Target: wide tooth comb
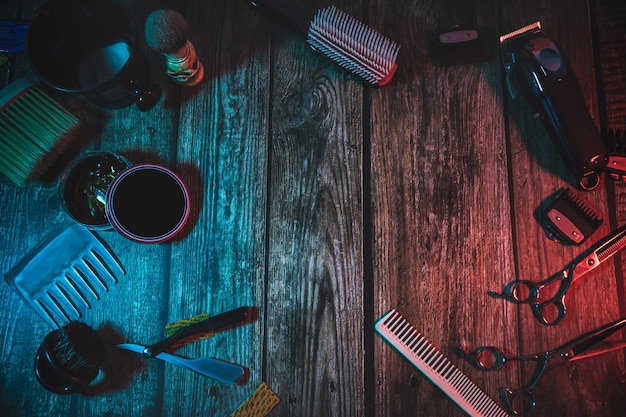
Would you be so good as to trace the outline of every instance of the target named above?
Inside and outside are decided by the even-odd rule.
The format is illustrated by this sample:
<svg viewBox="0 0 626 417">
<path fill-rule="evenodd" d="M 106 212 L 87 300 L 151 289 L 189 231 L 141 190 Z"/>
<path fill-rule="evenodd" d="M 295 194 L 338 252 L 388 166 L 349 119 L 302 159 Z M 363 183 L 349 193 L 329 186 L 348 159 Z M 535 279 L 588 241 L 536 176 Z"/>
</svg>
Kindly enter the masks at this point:
<svg viewBox="0 0 626 417">
<path fill-rule="evenodd" d="M 76 289 L 76 293 L 80 296 L 89 307 L 91 307 L 90 300 L 91 298 L 98 300 L 99 298 L 99 294 L 90 282 L 86 281 L 84 276 L 74 269 L 69 269 L 65 275 L 65 279 Z"/>
<path fill-rule="evenodd" d="M 59 328 L 70 321 L 83 318 L 85 311 L 93 306 L 92 300 L 100 300 L 101 294 L 109 290 L 112 284 L 118 283 L 117 275 L 126 274 L 122 266 L 96 235 L 75 222 L 69 221 L 58 227 L 30 252 L 5 276 L 5 280 L 40 317 L 53 328 Z"/>
<path fill-rule="evenodd" d="M 58 281 L 59 287 L 64 288 L 64 292 L 78 311 L 83 311 L 88 308 L 91 308 L 91 304 L 89 303 L 89 299 L 83 294 L 83 290 L 79 286 L 78 284 L 67 275 L 65 275 L 64 279 Z"/>
</svg>

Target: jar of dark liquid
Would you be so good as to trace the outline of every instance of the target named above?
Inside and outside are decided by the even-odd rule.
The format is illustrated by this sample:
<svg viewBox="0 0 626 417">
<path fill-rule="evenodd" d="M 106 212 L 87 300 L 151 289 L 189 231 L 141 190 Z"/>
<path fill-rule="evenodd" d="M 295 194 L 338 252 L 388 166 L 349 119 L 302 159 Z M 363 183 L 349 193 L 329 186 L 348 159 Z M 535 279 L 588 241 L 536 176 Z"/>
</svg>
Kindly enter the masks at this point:
<svg viewBox="0 0 626 417">
<path fill-rule="evenodd" d="M 147 164 L 140 164 L 129 168 L 117 177 L 108 189 L 106 201 L 106 214 L 112 226 L 124 236 L 137 242 L 146 243 L 154 243 L 163 242 L 170 239 L 182 230 L 189 216 L 190 208 L 189 194 L 187 188 L 178 175 L 168 168 L 159 165 Z"/>
</svg>

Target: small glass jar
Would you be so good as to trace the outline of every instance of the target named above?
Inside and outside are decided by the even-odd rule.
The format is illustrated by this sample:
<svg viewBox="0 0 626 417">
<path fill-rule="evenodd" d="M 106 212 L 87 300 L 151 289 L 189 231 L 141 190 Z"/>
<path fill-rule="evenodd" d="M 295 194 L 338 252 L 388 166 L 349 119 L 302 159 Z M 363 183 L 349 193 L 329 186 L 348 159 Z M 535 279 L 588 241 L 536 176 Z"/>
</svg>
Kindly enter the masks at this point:
<svg viewBox="0 0 626 417">
<path fill-rule="evenodd" d="M 69 166 L 60 179 L 59 188 L 59 199 L 63 209 L 70 218 L 88 228 L 94 230 L 105 230 L 113 228 L 107 217 L 105 208 L 107 191 L 110 185 L 117 176 L 133 165 L 124 157 L 109 151 L 91 151 L 81 155 Z"/>
</svg>

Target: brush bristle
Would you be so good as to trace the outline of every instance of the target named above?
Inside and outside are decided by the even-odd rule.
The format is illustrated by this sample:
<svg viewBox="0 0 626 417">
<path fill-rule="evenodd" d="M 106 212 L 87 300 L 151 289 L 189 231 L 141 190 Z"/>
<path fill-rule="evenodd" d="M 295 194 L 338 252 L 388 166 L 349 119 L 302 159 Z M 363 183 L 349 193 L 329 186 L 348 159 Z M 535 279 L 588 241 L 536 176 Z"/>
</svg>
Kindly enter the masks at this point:
<svg viewBox="0 0 626 417">
<path fill-rule="evenodd" d="M 105 345 L 93 328 L 86 324 L 75 321 L 71 321 L 62 328 L 56 335 L 53 351 L 60 364 L 67 369 L 77 372 L 83 368 L 89 366 L 99 366 L 103 361 L 105 354 Z"/>
<path fill-rule="evenodd" d="M 315 49 L 326 55 L 343 67 L 357 75 L 373 85 L 383 86 L 389 82 L 395 72 L 397 65 L 395 61 L 399 50 L 399 45 L 378 33 L 363 23 L 333 6 L 323 9 L 319 10 L 311 23 L 308 34 L 308 43 Z"/>
<path fill-rule="evenodd" d="M 153 12 L 147 18 L 144 31 L 146 40 L 149 47 L 163 54 L 170 54 L 175 52 L 185 45 L 187 38 L 187 23 L 184 17 L 179 13 L 173 10 L 165 10 L 161 9 Z"/>
<path fill-rule="evenodd" d="M 65 108 L 27 80 L 18 79 L 0 91 L 0 100 L 6 103 L 0 107 L 0 171 L 15 183 L 19 185 L 23 185 L 41 176 L 56 160 L 58 156 L 77 135 L 80 123 L 78 119 Z"/>
</svg>

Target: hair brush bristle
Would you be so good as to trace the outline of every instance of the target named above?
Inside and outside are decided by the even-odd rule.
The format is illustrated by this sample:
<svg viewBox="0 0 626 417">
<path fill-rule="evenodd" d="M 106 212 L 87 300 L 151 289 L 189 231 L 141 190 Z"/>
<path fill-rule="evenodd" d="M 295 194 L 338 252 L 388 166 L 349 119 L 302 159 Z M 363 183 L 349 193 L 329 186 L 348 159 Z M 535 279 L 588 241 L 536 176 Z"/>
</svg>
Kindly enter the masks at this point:
<svg viewBox="0 0 626 417">
<path fill-rule="evenodd" d="M 163 54 L 170 54 L 175 52 L 185 45 L 187 38 L 187 23 L 184 17 L 179 13 L 173 10 L 165 10 L 161 9 L 153 12 L 147 18 L 145 25 L 145 36 L 149 47 Z"/>
<path fill-rule="evenodd" d="M 357 75 L 373 85 L 383 86 L 390 81 L 397 67 L 396 60 L 399 49 L 399 45 L 380 34 L 361 22 L 333 6 L 318 11 L 311 23 L 308 34 L 308 43 L 343 67 Z"/>
</svg>

